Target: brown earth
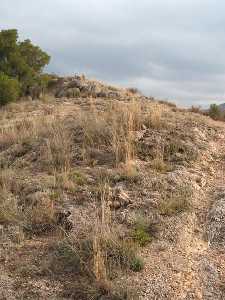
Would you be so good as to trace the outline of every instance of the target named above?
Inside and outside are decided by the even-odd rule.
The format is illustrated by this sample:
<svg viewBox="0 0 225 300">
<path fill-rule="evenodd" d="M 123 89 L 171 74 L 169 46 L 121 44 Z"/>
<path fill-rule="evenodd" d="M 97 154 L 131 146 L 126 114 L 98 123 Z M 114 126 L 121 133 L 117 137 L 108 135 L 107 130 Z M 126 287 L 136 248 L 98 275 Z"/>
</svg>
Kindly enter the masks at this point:
<svg viewBox="0 0 225 300">
<path fill-rule="evenodd" d="M 51 95 L 36 101 L 24 101 L 9 105 L 0 110 L 0 187 L 1 191 L 0 202 L 0 257 L 1 263 L 0 286 L 0 299 L 168 299 L 193 299 L 216 300 L 225 299 L 225 190 L 224 186 L 225 148 L 225 125 L 221 122 L 217 122 L 199 114 L 179 109 L 172 105 L 154 100 L 128 90 L 110 87 L 95 81 L 90 81 L 83 77 L 78 76 L 62 79 L 53 86 Z M 104 292 L 95 295 L 90 291 L 86 293 L 78 291 L 77 282 L 83 290 L 83 279 L 91 271 L 99 282 L 98 274 L 89 266 L 95 264 L 92 260 L 85 265 L 85 276 L 78 273 L 76 262 L 69 257 L 69 262 L 65 265 L 55 248 L 66 239 L 80 240 L 91 236 L 102 202 L 107 207 L 106 212 L 110 214 L 106 223 L 117 234 L 119 240 L 133 240 L 133 231 L 140 217 L 152 228 L 144 247 L 138 247 L 138 253 L 144 261 L 144 268 L 138 272 L 131 270 L 121 270 L 114 276 L 107 276 L 107 283 L 116 287 L 121 286 L 129 290 L 135 290 L 137 295 L 111 296 Z M 107 186 L 107 193 L 101 191 L 102 185 Z"/>
</svg>

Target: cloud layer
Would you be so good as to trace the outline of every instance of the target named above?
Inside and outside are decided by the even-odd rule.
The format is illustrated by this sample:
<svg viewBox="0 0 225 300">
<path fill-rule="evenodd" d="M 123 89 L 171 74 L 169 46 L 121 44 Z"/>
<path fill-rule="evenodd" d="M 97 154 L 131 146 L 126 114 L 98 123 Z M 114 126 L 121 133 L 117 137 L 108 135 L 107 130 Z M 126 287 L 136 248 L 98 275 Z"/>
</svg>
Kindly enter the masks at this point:
<svg viewBox="0 0 225 300">
<path fill-rule="evenodd" d="M 204 105 L 216 101 L 221 102 L 225 101 L 225 51 L 225 2 L 221 1 L 201 0 L 108 0 L 58 0 L 52 1 L 48 0 L 30 1 L 0 0 L 0 29 L 15 28 L 19 30 L 21 38 L 29 38 L 51 54 L 52 60 L 48 68 L 49 71 L 64 74 L 81 73 L 120 85 L 131 86 L 136 86 L 145 93 L 160 98 L 171 99 L 182 105 Z"/>
</svg>

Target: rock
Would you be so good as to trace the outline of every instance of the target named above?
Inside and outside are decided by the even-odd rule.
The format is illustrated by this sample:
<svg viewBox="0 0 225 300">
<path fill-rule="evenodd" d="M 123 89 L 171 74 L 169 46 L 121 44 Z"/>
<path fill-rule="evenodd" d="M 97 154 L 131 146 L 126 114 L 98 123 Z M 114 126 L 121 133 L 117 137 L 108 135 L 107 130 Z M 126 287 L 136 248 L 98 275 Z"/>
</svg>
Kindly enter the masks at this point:
<svg viewBox="0 0 225 300">
<path fill-rule="evenodd" d="M 114 92 L 116 91 L 112 92 L 109 92 L 107 96 L 109 98 L 119 98 L 120 96 L 119 92 Z"/>
<path fill-rule="evenodd" d="M 218 200 L 213 206 L 208 216 L 207 235 L 210 246 L 223 247 L 224 249 L 225 245 L 225 198 L 221 198 L 223 199 Z"/>
<path fill-rule="evenodd" d="M 115 209 L 122 208 L 120 207 L 125 207 L 127 206 L 132 202 L 128 194 L 124 191 L 122 186 L 118 185 L 112 191 L 112 200 L 110 202 L 110 206 Z"/>
<path fill-rule="evenodd" d="M 121 207 L 121 203 L 118 201 L 114 201 L 112 204 L 113 208 L 115 209 L 119 209 Z"/>
<path fill-rule="evenodd" d="M 73 227 L 73 223 L 69 220 L 68 219 L 71 214 L 71 212 L 69 211 L 67 212 L 58 212 L 55 214 L 56 224 L 57 225 L 62 227 L 67 231 L 71 231 Z"/>
<path fill-rule="evenodd" d="M 80 80 L 76 79 L 75 79 L 68 84 L 68 88 L 76 88 L 80 89 L 82 86 L 82 84 Z"/>
<path fill-rule="evenodd" d="M 68 89 L 66 93 L 66 97 L 71 98 L 75 98 L 80 96 L 80 92 L 79 88 L 71 88 L 69 89 Z"/>
<path fill-rule="evenodd" d="M 201 266 L 202 294 L 204 300 L 221 300 L 225 299 L 225 294 L 224 283 L 221 276 L 217 266 L 211 261 L 205 258 L 203 258 L 200 265 Z"/>
<path fill-rule="evenodd" d="M 125 193 L 122 189 L 118 195 L 118 197 L 121 203 L 122 201 L 126 203 L 129 203 L 130 201 L 128 194 L 126 193 Z"/>
<path fill-rule="evenodd" d="M 57 98 L 61 98 L 66 96 L 66 90 L 64 88 L 60 88 L 60 89 L 56 91 L 55 96 Z"/>
<path fill-rule="evenodd" d="M 97 92 L 97 97 L 104 98 L 108 97 L 107 96 L 107 93 L 103 91 L 102 91 L 98 93 Z"/>
<path fill-rule="evenodd" d="M 96 98 L 98 97 L 103 98 L 118 99 L 122 99 L 122 95 L 126 95 L 125 91 L 123 91 L 119 89 L 113 87 L 107 86 L 99 82 L 86 79 L 84 76 L 74 75 L 73 77 L 69 77 L 57 79 L 57 80 L 54 86 L 55 96 L 58 98 L 68 97 L 69 98 L 77 97 L 81 95 L 83 97 L 92 97 Z"/>
</svg>

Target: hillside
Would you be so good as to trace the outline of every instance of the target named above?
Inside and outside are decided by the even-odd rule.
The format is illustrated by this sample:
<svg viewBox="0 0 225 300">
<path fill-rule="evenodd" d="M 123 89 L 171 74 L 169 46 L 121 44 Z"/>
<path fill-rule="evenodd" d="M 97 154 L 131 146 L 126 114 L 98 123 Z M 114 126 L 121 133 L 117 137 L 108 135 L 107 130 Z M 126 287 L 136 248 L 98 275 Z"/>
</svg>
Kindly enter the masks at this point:
<svg viewBox="0 0 225 300">
<path fill-rule="evenodd" d="M 220 300 L 225 299 L 225 235 L 225 191 L 224 187 L 225 147 L 225 123 L 213 121 L 208 117 L 178 108 L 174 105 L 143 96 L 136 91 L 116 88 L 78 75 L 54 80 L 50 89 L 51 95 L 45 95 L 40 100 L 12 103 L 0 109 L 0 233 L 0 261 L 0 299 L 73 299 L 77 300 L 162 299 L 188 299 Z"/>
<path fill-rule="evenodd" d="M 225 109 L 225 103 L 219 105 L 220 110 L 224 111 Z"/>
</svg>

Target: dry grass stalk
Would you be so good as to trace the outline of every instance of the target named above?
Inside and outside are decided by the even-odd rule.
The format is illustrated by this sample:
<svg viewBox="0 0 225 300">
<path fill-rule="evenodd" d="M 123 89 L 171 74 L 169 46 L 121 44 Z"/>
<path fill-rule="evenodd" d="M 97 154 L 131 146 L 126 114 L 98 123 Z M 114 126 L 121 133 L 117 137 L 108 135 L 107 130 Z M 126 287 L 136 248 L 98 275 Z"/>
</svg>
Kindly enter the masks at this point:
<svg viewBox="0 0 225 300">
<path fill-rule="evenodd" d="M 55 122 L 51 124 L 50 123 L 49 131 L 49 135 L 47 139 L 46 140 L 46 147 L 44 150 L 44 154 L 45 158 L 49 165 L 52 170 L 56 169 L 59 170 L 69 170 L 71 163 L 71 142 L 72 138 L 70 134 L 66 129 L 64 125 L 60 122 Z"/>
<path fill-rule="evenodd" d="M 97 281 L 102 283 L 102 282 L 106 283 L 107 281 L 107 277 L 106 258 L 106 254 L 104 250 L 104 247 L 102 247 L 102 241 L 104 241 L 109 233 L 109 228 L 110 212 L 109 208 L 107 204 L 109 199 L 108 199 L 110 194 L 109 191 L 109 187 L 107 183 L 103 183 L 103 184 L 100 188 L 101 198 L 101 202 L 100 213 L 97 213 L 95 228 L 95 231 L 93 243 L 93 253 L 94 269 L 94 273 Z"/>
<path fill-rule="evenodd" d="M 15 223 L 19 222 L 21 216 L 20 215 L 19 209 L 18 207 L 17 200 L 14 195 L 10 192 L 9 192 L 5 186 L 4 186 L 0 188 L 0 223 L 4 224 L 5 223 Z"/>
<path fill-rule="evenodd" d="M 11 126 L 2 127 L 0 133 L 0 143 L 1 147 L 8 147 L 15 144 L 29 143 L 30 144 L 34 143 L 39 137 L 44 136 L 48 134 L 48 127 L 49 123 L 45 118 L 39 117 L 37 118 L 32 119 L 34 120 L 28 119 L 22 119 L 21 121 L 17 122 L 13 122 Z"/>
<path fill-rule="evenodd" d="M 18 206 L 17 199 L 12 192 L 17 192 L 17 186 L 15 182 L 15 173 L 10 169 L 5 169 L 0 171 L 0 223 L 18 223 L 21 216 L 20 213 Z"/>
<path fill-rule="evenodd" d="M 150 103 L 152 104 L 148 103 L 145 106 L 145 112 L 146 110 L 145 119 L 145 123 L 147 127 L 158 129 L 163 126 L 162 120 L 162 116 L 163 110 L 162 112 L 162 107 L 161 105 Z"/>
<path fill-rule="evenodd" d="M 32 207 L 27 209 L 26 212 L 27 222 L 33 224 L 50 224 L 53 222 L 55 213 L 55 209 L 54 204 L 52 200 L 48 198 L 43 198 L 45 199 L 39 199 L 39 200 L 36 205 Z"/>
<path fill-rule="evenodd" d="M 125 169 L 131 170 L 130 166 L 134 165 L 136 151 L 135 144 L 135 132 L 141 129 L 145 124 L 147 127 L 158 128 L 163 125 L 162 118 L 162 106 L 154 103 L 137 101 L 138 100 L 133 100 L 127 103 L 113 102 L 109 102 L 106 106 L 103 111 L 98 111 L 95 105 L 92 103 L 91 113 L 80 114 L 80 123 L 83 130 L 84 138 L 83 142 L 84 154 L 84 158 L 89 159 L 89 154 L 91 149 L 97 149 L 111 153 L 114 158 L 115 166 L 118 167 L 123 162 Z"/>
</svg>

